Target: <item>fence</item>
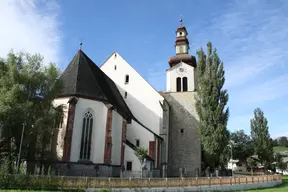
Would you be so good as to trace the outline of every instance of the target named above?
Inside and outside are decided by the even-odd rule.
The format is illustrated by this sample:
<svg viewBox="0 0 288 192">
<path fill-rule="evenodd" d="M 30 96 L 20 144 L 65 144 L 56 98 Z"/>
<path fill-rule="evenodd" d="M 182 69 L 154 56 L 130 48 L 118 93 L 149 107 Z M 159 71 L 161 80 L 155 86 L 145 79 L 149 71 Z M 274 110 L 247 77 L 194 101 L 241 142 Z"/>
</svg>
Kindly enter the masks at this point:
<svg viewBox="0 0 288 192">
<path fill-rule="evenodd" d="M 129 178 L 155 178 L 160 177 L 160 170 L 150 170 L 152 171 L 146 170 L 141 171 L 143 172 L 139 171 L 124 171 L 122 175 L 124 176 L 122 177 Z"/>
<path fill-rule="evenodd" d="M 10 186 L 14 187 L 19 186 L 22 188 L 37 189 L 41 188 L 44 189 L 50 189 L 54 188 L 63 189 L 70 189 L 93 188 L 144 188 L 160 187 L 164 188 L 173 187 L 189 187 L 193 186 L 197 187 L 202 186 L 209 186 L 218 185 L 222 186 L 227 185 L 243 184 L 262 183 L 272 181 L 281 181 L 281 175 L 250 176 L 244 177 L 239 177 L 205 178 L 201 177 L 197 178 L 166 178 L 162 179 L 158 178 L 146 178 L 142 179 L 128 178 L 103 178 L 81 177 L 49 176 L 51 177 L 43 176 L 26 176 L 25 179 L 19 179 L 14 175 L 9 178 Z M 19 184 L 18 181 L 24 181 L 24 183 Z"/>
</svg>

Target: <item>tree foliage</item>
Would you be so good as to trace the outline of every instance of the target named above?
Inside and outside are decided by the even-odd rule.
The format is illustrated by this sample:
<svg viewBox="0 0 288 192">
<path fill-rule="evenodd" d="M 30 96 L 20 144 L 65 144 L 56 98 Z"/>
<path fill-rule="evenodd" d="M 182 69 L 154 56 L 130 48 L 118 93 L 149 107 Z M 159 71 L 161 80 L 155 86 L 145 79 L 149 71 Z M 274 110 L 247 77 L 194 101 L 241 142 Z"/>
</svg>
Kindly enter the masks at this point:
<svg viewBox="0 0 288 192">
<path fill-rule="evenodd" d="M 280 153 L 276 153 L 274 157 L 274 160 L 276 164 L 276 167 L 283 171 L 284 170 L 288 169 L 287 168 L 287 162 L 284 162 L 284 159 L 282 158 L 286 157 Z"/>
<path fill-rule="evenodd" d="M 279 138 L 278 142 L 279 146 L 286 147 L 288 147 L 288 141 L 287 137 L 283 136 Z"/>
<path fill-rule="evenodd" d="M 252 140 L 250 136 L 246 134 L 245 134 L 244 130 L 238 130 L 240 131 L 233 132 L 231 133 L 230 138 L 233 144 L 233 158 L 236 159 L 241 160 L 239 161 L 247 163 L 246 161 L 248 157 L 252 156 L 254 152 Z"/>
<path fill-rule="evenodd" d="M 33 55 L 26 53 L 17 53 L 10 52 L 6 59 L 0 59 L 0 127 L 1 131 L 0 152 L 1 157 L 7 157 L 10 162 L 15 161 L 19 150 L 22 129 L 25 125 L 25 129 L 21 157 L 24 159 L 33 160 L 36 158 L 48 158 L 49 146 L 55 125 L 55 118 L 62 114 L 62 110 L 61 107 L 55 108 L 53 105 L 53 100 L 57 94 L 62 90 L 62 82 L 58 80 L 60 75 L 60 70 L 53 64 L 46 66 L 43 65 L 43 57 L 37 54 Z"/>
<path fill-rule="evenodd" d="M 137 147 L 134 153 L 139 160 L 141 164 L 142 165 L 144 161 L 144 160 L 146 157 L 148 153 L 148 149 L 140 147 Z"/>
<path fill-rule="evenodd" d="M 255 153 L 258 157 L 261 163 L 265 165 L 266 166 L 273 161 L 273 149 L 272 144 L 270 138 L 268 123 L 268 122 L 260 108 L 256 108 L 254 111 L 254 118 L 250 120 L 251 124 L 251 135 L 254 147 L 254 151 Z"/>
<path fill-rule="evenodd" d="M 227 123 L 229 115 L 229 110 L 226 106 L 228 101 L 228 94 L 227 90 L 223 88 L 225 81 L 225 74 L 224 67 L 223 63 L 218 56 L 217 50 L 215 48 L 212 53 L 212 46 L 211 42 L 207 42 L 207 56 L 204 52 L 202 48 L 197 52 L 198 57 L 197 68 L 197 80 L 198 84 L 197 89 L 196 104 L 196 108 L 199 118 L 199 127 L 201 140 L 204 151 L 205 160 L 207 164 L 211 167 L 216 167 L 220 165 L 220 157 L 223 152 L 223 150 L 227 147 L 229 139 L 229 133 L 227 129 Z"/>
</svg>

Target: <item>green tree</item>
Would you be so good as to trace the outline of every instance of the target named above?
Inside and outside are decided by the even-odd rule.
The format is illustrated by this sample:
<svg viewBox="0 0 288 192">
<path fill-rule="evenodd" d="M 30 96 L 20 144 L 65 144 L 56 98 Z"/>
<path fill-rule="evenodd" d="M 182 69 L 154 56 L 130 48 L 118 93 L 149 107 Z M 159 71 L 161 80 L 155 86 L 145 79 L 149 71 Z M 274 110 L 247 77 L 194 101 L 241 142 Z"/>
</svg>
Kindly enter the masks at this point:
<svg viewBox="0 0 288 192">
<path fill-rule="evenodd" d="M 284 147 L 288 147 L 288 142 L 287 137 L 283 136 L 281 137 L 280 137 L 278 141 L 279 145 L 280 146 Z"/>
<path fill-rule="evenodd" d="M 143 172 L 142 172 L 145 165 L 144 166 L 145 161 L 145 157 L 146 158 L 148 153 L 148 149 L 140 147 L 136 147 L 135 151 L 134 152 L 134 153 L 139 160 L 141 165 L 140 170 L 141 168 L 141 179 L 143 175 Z"/>
<path fill-rule="evenodd" d="M 144 160 L 146 157 L 148 153 L 148 149 L 143 148 L 141 147 L 137 147 L 134 152 L 134 153 L 139 160 L 141 165 L 143 165 L 144 161 Z"/>
<path fill-rule="evenodd" d="M 246 134 L 245 134 L 244 130 L 240 130 L 238 131 L 232 132 L 230 136 L 230 139 L 233 143 L 233 158 L 236 159 L 240 160 L 242 162 L 247 163 L 246 161 L 248 157 L 252 156 L 254 151 L 253 146 L 253 144 L 250 136 Z"/>
<path fill-rule="evenodd" d="M 60 70 L 52 63 L 47 66 L 43 66 L 43 58 L 40 54 L 31 55 L 28 53 L 17 53 L 10 52 L 6 59 L 1 59 L 0 64 L 0 123 L 2 131 L 2 137 L 0 143 L 0 153 L 1 157 L 8 157 L 9 162 L 16 161 L 20 145 L 21 135 L 24 124 L 25 128 L 24 137 L 23 141 L 21 157 L 28 160 L 33 160 L 37 157 L 41 157 L 43 149 L 47 150 L 55 124 L 55 120 L 58 115 L 60 110 L 53 106 L 53 100 L 58 93 L 62 90 L 63 84 L 59 79 L 60 75 Z"/>
<path fill-rule="evenodd" d="M 261 163 L 267 168 L 269 164 L 273 161 L 273 156 L 270 154 L 273 154 L 273 149 L 272 144 L 270 138 L 268 123 L 267 119 L 265 117 L 263 112 L 260 108 L 256 108 L 254 111 L 254 118 L 250 120 L 251 126 L 251 135 L 254 147 L 254 151 L 255 153 L 258 157 Z"/>
<path fill-rule="evenodd" d="M 270 142 L 272 143 L 273 147 L 279 146 L 278 140 L 276 139 L 274 139 L 270 138 Z"/>
<path fill-rule="evenodd" d="M 227 147 L 229 139 L 229 133 L 227 129 L 227 123 L 229 116 L 229 110 L 226 106 L 228 101 L 228 95 L 227 90 L 223 88 L 225 81 L 225 74 L 223 62 L 219 59 L 218 54 L 216 49 L 212 50 L 212 46 L 211 42 L 207 42 L 207 56 L 204 52 L 202 48 L 197 52 L 198 57 L 197 66 L 197 80 L 198 82 L 196 100 L 196 108 L 199 118 L 199 127 L 201 140 L 204 152 L 205 164 L 207 164 L 212 168 L 216 168 L 221 164 L 220 157 L 223 152 L 223 150 Z"/>
<path fill-rule="evenodd" d="M 257 165 L 257 162 L 255 161 L 256 160 L 251 157 L 248 157 L 246 161 L 248 166 L 249 166 L 251 173 L 252 176 L 253 174 L 253 167 Z"/>
<path fill-rule="evenodd" d="M 284 160 L 283 157 L 285 156 L 280 153 L 276 153 L 274 157 L 274 160 L 276 164 L 276 167 L 282 171 L 283 174 L 283 170 L 286 170 L 287 168 L 287 163 L 286 163 L 282 160 Z"/>
</svg>

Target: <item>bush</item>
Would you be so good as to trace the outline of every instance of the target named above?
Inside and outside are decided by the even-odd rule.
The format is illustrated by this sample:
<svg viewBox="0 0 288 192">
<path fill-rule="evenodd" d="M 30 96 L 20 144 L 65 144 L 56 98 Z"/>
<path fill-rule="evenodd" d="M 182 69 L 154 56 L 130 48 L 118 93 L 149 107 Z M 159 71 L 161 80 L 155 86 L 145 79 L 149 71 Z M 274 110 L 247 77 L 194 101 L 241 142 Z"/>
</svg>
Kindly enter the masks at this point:
<svg viewBox="0 0 288 192">
<path fill-rule="evenodd" d="M 10 166 L 10 162 L 8 158 L 4 158 L 1 164 L 0 171 L 0 186 L 4 188 L 8 188 L 10 183 L 10 177 L 9 172 Z"/>
</svg>

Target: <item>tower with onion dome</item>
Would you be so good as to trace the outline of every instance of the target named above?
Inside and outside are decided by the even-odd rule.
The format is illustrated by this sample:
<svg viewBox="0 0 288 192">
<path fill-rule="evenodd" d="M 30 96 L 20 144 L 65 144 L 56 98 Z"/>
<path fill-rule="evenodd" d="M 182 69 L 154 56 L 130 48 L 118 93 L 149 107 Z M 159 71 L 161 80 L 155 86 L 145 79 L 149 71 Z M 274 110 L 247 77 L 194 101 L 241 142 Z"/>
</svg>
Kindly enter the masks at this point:
<svg viewBox="0 0 288 192">
<path fill-rule="evenodd" d="M 169 116 L 168 147 L 167 175 L 170 176 L 196 176 L 200 174 L 201 170 L 201 153 L 200 136 L 198 132 L 198 118 L 195 105 L 196 83 L 197 85 L 196 72 L 196 61 L 195 57 L 189 54 L 189 46 L 188 33 L 186 27 L 182 25 L 182 18 L 180 24 L 176 31 L 175 49 L 176 54 L 168 59 L 169 67 L 166 71 L 166 85 L 165 99 L 169 104 L 170 111 Z"/>
</svg>

